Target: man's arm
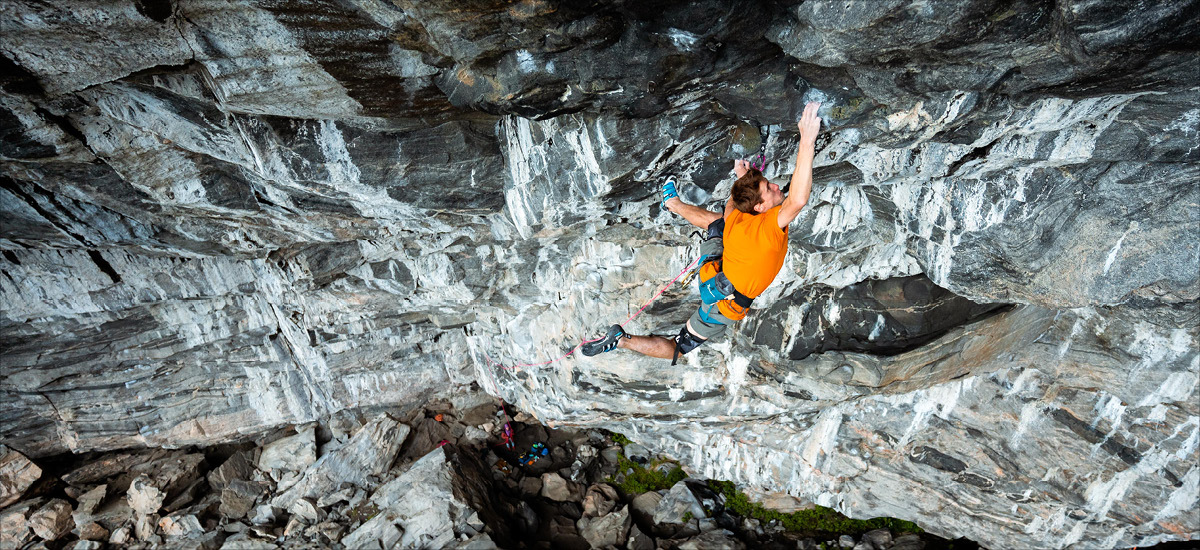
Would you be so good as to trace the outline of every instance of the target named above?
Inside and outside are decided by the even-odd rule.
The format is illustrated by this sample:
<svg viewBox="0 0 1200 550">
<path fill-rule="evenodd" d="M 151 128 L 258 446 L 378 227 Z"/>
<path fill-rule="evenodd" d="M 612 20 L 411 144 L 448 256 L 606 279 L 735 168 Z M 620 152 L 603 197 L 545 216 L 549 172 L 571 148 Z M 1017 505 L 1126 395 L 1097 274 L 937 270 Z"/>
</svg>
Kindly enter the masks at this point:
<svg viewBox="0 0 1200 550">
<path fill-rule="evenodd" d="M 784 228 L 791 223 L 808 201 L 812 184 L 812 173 L 815 150 L 815 140 L 820 128 L 821 120 L 816 114 L 820 104 L 815 102 L 807 104 L 798 125 L 801 137 L 798 148 L 794 172 L 790 181 L 789 195 L 785 197 L 778 214 L 778 224 L 780 228 Z"/>
</svg>

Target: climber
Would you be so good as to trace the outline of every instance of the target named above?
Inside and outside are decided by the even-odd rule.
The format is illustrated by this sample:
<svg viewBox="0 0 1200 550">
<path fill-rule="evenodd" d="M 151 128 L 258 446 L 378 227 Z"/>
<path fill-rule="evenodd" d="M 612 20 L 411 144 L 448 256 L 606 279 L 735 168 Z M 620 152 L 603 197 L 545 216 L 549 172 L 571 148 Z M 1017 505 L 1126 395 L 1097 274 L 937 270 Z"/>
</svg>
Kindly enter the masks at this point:
<svg viewBox="0 0 1200 550">
<path fill-rule="evenodd" d="M 785 197 L 780 187 L 763 177 L 762 172 L 743 160 L 735 161 L 734 171 L 737 178 L 722 214 L 684 203 L 679 199 L 674 178 L 668 178 L 662 189 L 663 206 L 706 231 L 701 250 L 699 278 L 702 304 L 673 339 L 657 336 L 638 336 L 626 333 L 620 325 L 612 325 L 603 338 L 583 344 L 581 351 L 589 357 L 618 348 L 629 349 L 652 357 L 677 360 L 679 355 L 687 353 L 723 332 L 728 324 L 744 318 L 752 301 L 771 284 L 781 268 L 787 251 L 787 228 L 807 202 L 811 189 L 815 141 L 822 121 L 816 114 L 820 104 L 813 102 L 806 105 L 798 124 L 800 139 L 789 194 Z"/>
</svg>

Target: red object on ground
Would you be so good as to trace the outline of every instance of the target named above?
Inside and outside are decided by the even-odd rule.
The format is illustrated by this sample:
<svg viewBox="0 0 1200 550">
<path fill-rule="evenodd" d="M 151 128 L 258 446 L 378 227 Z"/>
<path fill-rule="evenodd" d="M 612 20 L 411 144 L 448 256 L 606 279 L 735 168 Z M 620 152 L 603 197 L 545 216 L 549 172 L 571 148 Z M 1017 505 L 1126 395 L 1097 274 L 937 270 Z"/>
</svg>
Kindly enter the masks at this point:
<svg viewBox="0 0 1200 550">
<path fill-rule="evenodd" d="M 443 418 L 443 414 L 440 413 L 435 415 L 434 419 L 439 422 L 442 422 L 444 417 Z"/>
</svg>

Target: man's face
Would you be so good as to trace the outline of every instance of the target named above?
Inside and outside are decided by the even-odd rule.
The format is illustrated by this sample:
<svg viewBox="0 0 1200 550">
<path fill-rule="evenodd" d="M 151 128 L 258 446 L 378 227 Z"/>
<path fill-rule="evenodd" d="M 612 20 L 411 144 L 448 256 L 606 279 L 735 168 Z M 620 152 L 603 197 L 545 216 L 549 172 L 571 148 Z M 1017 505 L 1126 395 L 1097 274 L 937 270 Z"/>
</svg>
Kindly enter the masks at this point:
<svg viewBox="0 0 1200 550">
<path fill-rule="evenodd" d="M 763 200 L 754 208 L 761 213 L 765 212 L 778 205 L 782 204 L 784 197 L 782 190 L 778 185 L 770 182 L 763 178 L 760 182 L 760 194 Z"/>
</svg>

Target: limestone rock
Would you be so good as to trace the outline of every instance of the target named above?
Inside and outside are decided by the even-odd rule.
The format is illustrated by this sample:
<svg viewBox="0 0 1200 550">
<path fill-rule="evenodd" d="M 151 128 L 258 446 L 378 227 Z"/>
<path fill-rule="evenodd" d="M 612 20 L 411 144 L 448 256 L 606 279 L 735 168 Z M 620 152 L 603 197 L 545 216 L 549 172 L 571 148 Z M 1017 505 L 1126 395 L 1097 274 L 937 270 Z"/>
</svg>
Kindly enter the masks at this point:
<svg viewBox="0 0 1200 550">
<path fill-rule="evenodd" d="M 254 468 L 253 452 L 240 451 L 235 453 L 219 466 L 207 474 L 207 480 L 213 491 L 221 491 L 234 479 L 249 480 Z"/>
<path fill-rule="evenodd" d="M 79 538 L 84 540 L 97 541 L 109 541 L 111 533 L 108 529 L 98 523 L 93 522 L 80 524 L 76 519 L 76 524 L 78 527 Z"/>
<path fill-rule="evenodd" d="M 930 10 L 899 1 L 688 2 L 645 7 L 449 1 L 322 3 L 319 11 L 292 3 L 120 2 L 61 3 L 9 0 L 0 27 L 6 68 L 0 76 L 0 340 L 5 341 L 0 436 L 28 457 L 141 447 L 179 447 L 241 441 L 350 410 L 401 409 L 475 385 L 544 421 L 633 433 L 648 452 L 678 457 L 689 470 L 831 506 L 853 517 L 896 516 L 989 546 L 1131 547 L 1197 537 L 1195 449 L 1198 272 L 1195 206 L 1198 192 L 1196 11 L 1190 3 L 1056 2 L 947 1 Z M 807 101 L 822 102 L 812 195 L 789 231 L 785 266 L 736 328 L 671 366 L 621 350 L 586 360 L 574 354 L 546 369 L 498 370 L 493 363 L 543 362 L 635 311 L 694 259 L 689 225 L 661 207 L 657 184 L 674 172 L 687 203 L 720 210 L 730 191 L 729 161 L 763 152 L 765 178 L 785 184 L 794 170 L 795 120 Z M 694 287 L 668 289 L 626 327 L 637 333 L 673 334 L 696 308 Z M 177 452 L 122 452 L 130 460 L 62 478 L 76 489 L 106 483 L 110 495 L 124 495 L 149 458 Z M 286 493 L 288 503 L 340 490 L 313 465 Z M 154 485 L 170 504 L 196 480 Z M 427 431 L 410 459 L 439 442 Z"/>
<path fill-rule="evenodd" d="M 724 530 L 713 530 L 699 535 L 688 540 L 678 545 L 677 548 L 681 550 L 742 550 L 746 548 L 746 544 L 736 538 L 732 532 Z"/>
<path fill-rule="evenodd" d="M 584 516 L 578 520 L 577 527 L 580 535 L 594 547 L 599 548 L 609 546 L 623 546 L 627 540 L 632 519 L 627 507 L 622 509 L 600 517 L 594 517 Z"/>
<path fill-rule="evenodd" d="M 7 548 L 20 548 L 34 536 L 29 519 L 31 515 L 42 507 L 46 500 L 40 497 L 21 502 L 0 510 L 0 544 Z"/>
<path fill-rule="evenodd" d="M 5 507 L 20 499 L 21 495 L 41 476 L 41 469 L 22 454 L 4 445 L 0 445 L 0 509 Z"/>
<path fill-rule="evenodd" d="M 29 525 L 35 535 L 47 541 L 56 540 L 74 528 L 74 523 L 71 515 L 72 507 L 67 501 L 60 499 L 52 499 L 34 512 L 28 517 Z"/>
<path fill-rule="evenodd" d="M 189 537 L 200 534 L 205 532 L 198 519 L 192 515 L 186 515 L 184 516 L 167 516 L 160 519 L 158 525 L 161 533 L 168 537 Z"/>
<path fill-rule="evenodd" d="M 700 531 L 696 519 L 705 518 L 706 514 L 703 507 L 689 488 L 686 481 L 680 481 L 664 494 L 651 513 L 651 519 L 660 536 L 683 537 L 694 535 Z"/>
<path fill-rule="evenodd" d="M 265 490 L 260 483 L 235 479 L 228 483 L 220 493 L 220 505 L 219 510 L 222 516 L 235 519 L 244 518 L 253 509 L 256 502 Z"/>
<path fill-rule="evenodd" d="M 258 468 L 267 472 L 275 470 L 298 471 L 303 471 L 316 461 L 316 445 L 314 433 L 315 425 L 308 425 L 298 429 L 296 434 L 275 441 L 263 447 L 258 462 Z"/>
<path fill-rule="evenodd" d="M 558 473 L 546 473 L 541 475 L 542 486 L 540 494 L 543 497 L 560 502 L 572 500 L 577 500 L 577 490 L 575 484 L 562 478 Z"/>
<path fill-rule="evenodd" d="M 586 517 L 595 517 L 604 516 L 613 510 L 619 504 L 619 496 L 615 488 L 606 483 L 593 484 L 588 488 L 583 500 L 583 515 Z"/>
<path fill-rule="evenodd" d="M 127 494 L 127 500 L 131 508 L 139 514 L 143 515 L 154 514 L 160 509 L 166 497 L 165 493 L 157 488 L 149 477 L 143 474 L 134 479 L 130 485 Z"/>
<path fill-rule="evenodd" d="M 333 491 L 345 481 L 362 487 L 369 485 L 367 476 L 379 476 L 390 466 L 409 432 L 409 428 L 385 416 L 373 419 L 357 432 L 346 445 L 321 457 L 305 471 L 301 481 L 273 500 L 273 505 L 286 508 L 300 498 L 318 498 Z"/>
</svg>

